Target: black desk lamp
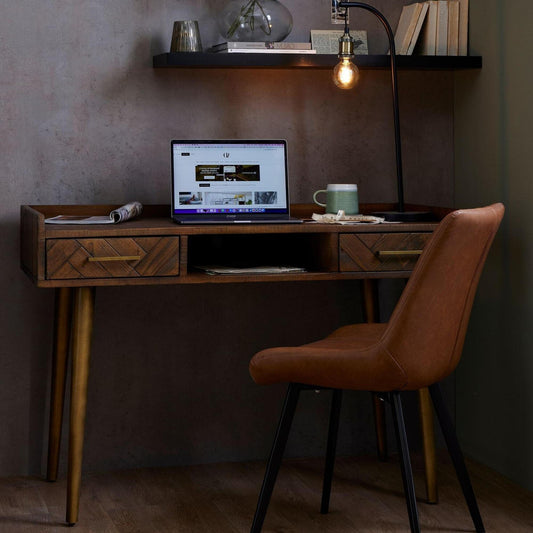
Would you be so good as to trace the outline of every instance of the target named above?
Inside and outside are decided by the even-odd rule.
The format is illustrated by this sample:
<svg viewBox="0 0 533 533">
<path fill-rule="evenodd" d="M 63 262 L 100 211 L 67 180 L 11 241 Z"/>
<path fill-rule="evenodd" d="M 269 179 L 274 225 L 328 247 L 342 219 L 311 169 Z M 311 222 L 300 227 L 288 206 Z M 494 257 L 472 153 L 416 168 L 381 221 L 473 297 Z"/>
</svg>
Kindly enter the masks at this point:
<svg viewBox="0 0 533 533">
<path fill-rule="evenodd" d="M 377 17 L 383 25 L 387 33 L 390 49 L 390 61 L 392 88 L 396 159 L 397 190 L 398 198 L 398 210 L 389 212 L 373 213 L 377 216 L 382 216 L 388 221 L 394 221 L 411 222 L 431 219 L 431 214 L 426 212 L 406 212 L 404 207 L 402 161 L 401 150 L 400 125 L 397 80 L 396 52 L 393 33 L 389 23 L 383 14 L 371 5 L 359 2 L 337 2 L 337 8 L 346 10 L 344 35 L 339 40 L 339 55 L 340 61 L 334 70 L 334 81 L 337 86 L 343 89 L 350 89 L 357 83 L 359 76 L 359 71 L 356 65 L 352 63 L 354 45 L 354 41 L 349 32 L 347 21 L 348 9 L 353 7 L 365 9 Z"/>
</svg>

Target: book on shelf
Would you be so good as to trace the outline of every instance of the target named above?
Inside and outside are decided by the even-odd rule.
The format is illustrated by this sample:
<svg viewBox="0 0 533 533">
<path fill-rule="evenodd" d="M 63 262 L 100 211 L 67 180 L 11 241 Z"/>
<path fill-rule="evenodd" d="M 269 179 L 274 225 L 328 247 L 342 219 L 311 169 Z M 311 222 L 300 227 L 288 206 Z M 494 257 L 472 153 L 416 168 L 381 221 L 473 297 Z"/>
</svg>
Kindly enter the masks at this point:
<svg viewBox="0 0 533 533">
<path fill-rule="evenodd" d="M 250 54 L 311 54 L 316 54 L 316 50 L 310 49 L 260 49 L 238 48 L 233 49 L 221 50 L 214 53 L 223 54 L 231 53 L 236 54 L 241 54 L 245 53 Z"/>
<path fill-rule="evenodd" d="M 225 42 L 212 46 L 209 52 L 244 53 L 316 53 L 316 51 L 312 50 L 310 43 L 281 42 Z"/>
<path fill-rule="evenodd" d="M 310 33 L 311 37 L 311 45 L 317 54 L 333 54 L 337 55 L 339 52 L 339 40 L 344 34 L 344 30 L 316 30 L 312 29 Z M 353 39 L 353 51 L 354 55 L 368 55 L 368 47 L 367 34 L 366 30 L 351 30 L 350 33 Z"/>
<path fill-rule="evenodd" d="M 448 40 L 448 2 L 444 0 L 438 0 L 437 5 L 437 22 L 436 45 L 436 56 L 446 56 L 448 48 L 447 46 Z"/>
<path fill-rule="evenodd" d="M 459 40 L 458 55 L 463 56 L 468 55 L 468 31 L 469 9 L 469 0 L 459 0 Z"/>
<path fill-rule="evenodd" d="M 429 6 L 427 1 L 421 4 L 421 9 L 412 35 L 410 41 L 409 45 L 407 49 L 406 55 L 412 55 L 416 44 L 418 40 L 420 35 L 421 29 L 426 19 Z"/>
<path fill-rule="evenodd" d="M 397 55 L 407 55 L 410 43 L 411 43 L 422 9 L 423 3 L 414 3 L 403 7 L 395 34 L 394 41 Z"/>
<path fill-rule="evenodd" d="M 422 55 L 436 55 L 437 12 L 438 3 L 437 0 L 431 0 L 427 2 L 428 8 L 426 16 L 418 42 L 415 48 L 415 53 Z"/>
<path fill-rule="evenodd" d="M 469 0 L 428 0 L 428 1 L 411 4 L 403 7 L 395 36 L 396 51 L 398 55 L 410 55 L 414 53 L 422 55 L 438 55 L 447 56 L 467 55 L 468 49 L 468 6 Z"/>
<path fill-rule="evenodd" d="M 458 56 L 459 38 L 459 0 L 450 0 L 448 3 L 448 24 L 447 47 L 447 55 L 452 56 Z"/>
</svg>

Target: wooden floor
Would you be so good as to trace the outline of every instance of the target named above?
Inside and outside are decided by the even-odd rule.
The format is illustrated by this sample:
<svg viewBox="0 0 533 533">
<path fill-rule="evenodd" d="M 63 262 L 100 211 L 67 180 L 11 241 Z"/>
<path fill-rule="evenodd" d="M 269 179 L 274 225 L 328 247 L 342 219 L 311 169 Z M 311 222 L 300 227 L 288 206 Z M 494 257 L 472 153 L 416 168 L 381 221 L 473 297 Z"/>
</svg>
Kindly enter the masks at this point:
<svg viewBox="0 0 533 533">
<path fill-rule="evenodd" d="M 84 475 L 79 520 L 73 531 L 77 533 L 167 533 L 221 533 L 248 532 L 264 470 L 264 464 L 255 462 L 158 469 L 144 469 Z M 401 485 L 399 467 L 395 458 L 386 463 L 380 463 L 372 457 L 357 458 L 338 458 L 333 487 L 330 514 L 319 515 L 322 463 L 319 459 L 285 461 L 279 476 L 263 531 L 285 533 L 408 532 L 408 520 Z M 36 478 L 0 478 L 0 531 L 8 533 L 28 532 L 39 533 L 66 531 L 64 517 L 66 484 L 63 480 L 52 484 Z M 520 488 L 483 466 L 469 463 L 470 472 L 487 532 L 506 533 L 533 532 L 533 494 Z M 429 505 L 423 502 L 424 486 L 419 457 L 413 459 L 422 531 L 434 532 L 455 532 L 474 531 L 451 465 L 443 455 L 439 468 L 439 505 Z"/>
</svg>

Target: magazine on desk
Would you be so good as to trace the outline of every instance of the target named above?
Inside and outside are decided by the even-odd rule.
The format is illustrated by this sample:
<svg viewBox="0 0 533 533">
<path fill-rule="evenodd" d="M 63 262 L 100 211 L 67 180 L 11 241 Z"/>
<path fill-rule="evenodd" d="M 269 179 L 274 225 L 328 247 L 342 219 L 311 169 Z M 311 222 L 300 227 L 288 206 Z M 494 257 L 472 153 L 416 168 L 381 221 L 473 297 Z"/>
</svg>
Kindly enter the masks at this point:
<svg viewBox="0 0 533 533">
<path fill-rule="evenodd" d="M 142 213 L 143 205 L 139 202 L 130 202 L 110 212 L 109 215 L 100 216 L 80 215 L 60 215 L 45 219 L 45 223 L 54 224 L 115 224 L 126 221 L 138 216 Z"/>
</svg>

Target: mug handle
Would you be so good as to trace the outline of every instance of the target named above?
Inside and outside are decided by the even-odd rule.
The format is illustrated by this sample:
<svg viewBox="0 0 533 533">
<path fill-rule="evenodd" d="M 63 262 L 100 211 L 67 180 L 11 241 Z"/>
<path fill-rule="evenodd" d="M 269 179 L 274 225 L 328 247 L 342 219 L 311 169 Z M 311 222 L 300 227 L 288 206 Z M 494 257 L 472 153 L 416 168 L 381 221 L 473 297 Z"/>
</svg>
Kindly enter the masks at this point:
<svg viewBox="0 0 533 533">
<path fill-rule="evenodd" d="M 328 191 L 324 190 L 317 190 L 313 195 L 313 201 L 318 205 L 324 207 L 326 207 L 326 204 L 321 202 L 317 201 L 316 196 L 320 193 L 325 193 Z"/>
</svg>

